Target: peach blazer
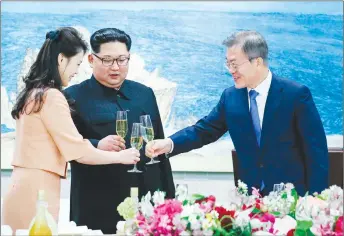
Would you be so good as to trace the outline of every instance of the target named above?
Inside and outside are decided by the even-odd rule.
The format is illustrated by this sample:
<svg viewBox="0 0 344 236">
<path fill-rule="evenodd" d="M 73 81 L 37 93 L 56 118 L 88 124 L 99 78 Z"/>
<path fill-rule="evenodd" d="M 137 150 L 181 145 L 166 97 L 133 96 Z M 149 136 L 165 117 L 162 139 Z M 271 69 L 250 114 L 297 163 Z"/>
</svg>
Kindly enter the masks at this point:
<svg viewBox="0 0 344 236">
<path fill-rule="evenodd" d="M 38 113 L 22 114 L 16 122 L 16 146 L 12 163 L 13 166 L 46 170 L 57 174 L 66 179 L 66 174 L 67 162 L 73 160 L 83 157 L 86 153 L 95 152 L 96 150 L 88 140 L 86 140 L 80 135 L 73 122 L 67 101 L 63 94 L 58 89 L 50 89 L 46 91 L 42 108 Z"/>
</svg>

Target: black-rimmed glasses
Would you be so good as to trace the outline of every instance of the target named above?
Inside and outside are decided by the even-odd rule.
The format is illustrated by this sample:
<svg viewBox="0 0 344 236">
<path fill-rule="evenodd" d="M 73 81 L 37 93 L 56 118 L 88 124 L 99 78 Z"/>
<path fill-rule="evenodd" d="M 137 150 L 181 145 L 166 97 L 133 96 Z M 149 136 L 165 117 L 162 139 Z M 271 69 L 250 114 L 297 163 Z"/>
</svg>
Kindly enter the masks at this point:
<svg viewBox="0 0 344 236">
<path fill-rule="evenodd" d="M 101 60 L 103 65 L 109 67 L 113 65 L 115 61 L 116 61 L 116 62 L 119 67 L 122 66 L 127 66 L 130 58 L 130 56 L 126 57 L 128 56 L 121 56 L 115 59 L 111 58 L 102 58 L 93 53 L 92 53 L 94 56 Z"/>
</svg>

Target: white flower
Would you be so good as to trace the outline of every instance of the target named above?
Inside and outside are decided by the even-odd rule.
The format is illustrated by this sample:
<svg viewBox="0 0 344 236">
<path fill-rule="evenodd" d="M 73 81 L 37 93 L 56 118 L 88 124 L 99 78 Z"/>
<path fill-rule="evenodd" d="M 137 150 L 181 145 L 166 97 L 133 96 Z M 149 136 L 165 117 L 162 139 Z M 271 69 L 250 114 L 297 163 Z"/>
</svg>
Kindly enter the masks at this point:
<svg viewBox="0 0 344 236">
<path fill-rule="evenodd" d="M 213 219 L 217 219 L 219 217 L 219 213 L 215 210 L 213 210 L 210 212 L 210 216 L 211 215 Z"/>
<path fill-rule="evenodd" d="M 156 191 L 153 196 L 153 201 L 155 205 L 155 206 L 163 204 L 165 200 L 165 192 L 160 191 Z"/>
<path fill-rule="evenodd" d="M 151 195 L 150 190 L 146 195 L 141 198 L 141 201 L 145 201 L 146 202 L 151 201 Z"/>
<path fill-rule="evenodd" d="M 316 236 L 321 236 L 322 235 L 321 232 L 320 228 L 313 226 L 310 228 L 310 231 Z"/>
<path fill-rule="evenodd" d="M 154 212 L 154 208 L 152 204 L 148 201 L 149 202 L 144 201 L 140 203 L 140 210 L 144 216 L 144 217 L 148 218 L 146 217 L 150 217 L 152 216 Z"/>
<path fill-rule="evenodd" d="M 116 230 L 117 228 L 116 234 L 121 235 L 125 235 L 125 225 L 126 221 L 118 221 L 117 225 L 116 226 Z"/>
<path fill-rule="evenodd" d="M 154 211 L 154 208 L 151 202 L 151 193 L 149 192 L 144 196 L 143 196 L 140 203 L 139 202 L 140 210 L 145 217 L 149 217 L 153 215 Z"/>
<path fill-rule="evenodd" d="M 213 235 L 213 231 L 209 229 L 205 229 L 207 230 L 203 230 L 202 235 L 207 236 L 212 236 Z"/>
<path fill-rule="evenodd" d="M 296 220 L 288 215 L 287 215 L 282 218 L 277 218 L 275 219 L 274 228 L 278 235 L 285 235 L 287 234 L 289 230 L 294 229 L 296 228 L 297 224 Z"/>
<path fill-rule="evenodd" d="M 207 229 L 211 227 L 212 225 L 212 221 L 210 221 L 206 218 L 202 220 L 202 229 Z"/>
<path fill-rule="evenodd" d="M 318 206 L 314 205 L 315 206 L 312 206 L 310 210 L 311 210 L 311 216 L 312 218 L 316 217 L 319 213 L 320 210 Z"/>
<path fill-rule="evenodd" d="M 133 235 L 135 230 L 136 225 L 135 221 L 131 220 L 126 220 L 128 221 L 119 221 L 116 226 L 117 232 L 116 230 L 116 235 Z"/>
<path fill-rule="evenodd" d="M 259 228 L 263 227 L 263 223 L 258 219 L 254 218 L 255 219 L 251 219 L 250 222 L 252 230 L 255 229 L 261 229 Z"/>
<path fill-rule="evenodd" d="M 201 228 L 201 222 L 198 220 L 196 215 L 192 215 L 188 217 L 190 218 L 189 219 L 191 230 L 200 230 Z"/>
<path fill-rule="evenodd" d="M 250 210 L 247 210 L 240 212 L 239 213 L 236 218 L 235 217 L 233 224 L 234 222 L 234 225 L 241 228 L 242 229 L 247 226 L 250 221 L 250 219 L 249 215 L 252 210 L 253 209 L 248 209 Z"/>
<path fill-rule="evenodd" d="M 181 213 L 181 218 L 186 217 L 196 216 L 200 216 L 204 217 L 204 212 L 200 209 L 200 205 L 197 203 L 193 205 L 187 205 L 183 206 L 183 209 Z"/>
<path fill-rule="evenodd" d="M 184 184 L 179 184 L 176 189 L 176 195 L 175 193 L 177 200 L 182 202 L 188 198 L 188 190 L 186 185 Z"/>
<path fill-rule="evenodd" d="M 181 216 L 180 214 L 176 214 L 173 219 L 172 222 L 174 226 L 175 226 L 177 230 L 181 230 L 181 231 L 185 230 L 188 222 L 185 220 L 183 220 L 182 221 Z"/>
<path fill-rule="evenodd" d="M 248 190 L 247 184 L 246 184 L 240 180 L 238 180 L 238 192 L 245 195 L 247 194 Z"/>
<path fill-rule="evenodd" d="M 324 189 L 326 190 L 323 190 L 319 196 L 326 201 L 328 200 L 331 193 L 332 192 L 328 189 Z"/>
<path fill-rule="evenodd" d="M 293 189 L 295 188 L 293 184 L 291 183 L 286 183 L 285 185 L 285 189 L 288 193 L 289 192 Z"/>
<path fill-rule="evenodd" d="M 256 232 L 255 232 L 251 235 L 254 236 L 267 236 L 274 235 L 266 231 L 258 231 Z"/>
<path fill-rule="evenodd" d="M 300 199 L 297 206 L 296 207 L 295 216 L 296 220 L 301 221 L 310 221 L 312 220 L 310 214 L 309 210 L 309 206 L 307 205 L 306 198 L 300 198 Z"/>
<path fill-rule="evenodd" d="M 200 218 L 202 219 L 202 229 L 205 230 L 211 227 L 217 227 L 217 223 L 216 221 L 218 218 L 219 214 L 214 210 L 210 211 L 212 212 L 206 214 L 204 218 Z"/>
<path fill-rule="evenodd" d="M 340 216 L 340 212 L 338 210 L 334 209 L 330 209 L 330 215 L 333 216 Z"/>
<path fill-rule="evenodd" d="M 203 232 L 201 230 L 197 229 L 198 230 L 194 230 L 192 233 L 193 236 L 203 236 Z"/>
<path fill-rule="evenodd" d="M 178 235 L 183 236 L 191 236 L 192 235 L 191 232 L 185 231 L 183 231 Z"/>
</svg>

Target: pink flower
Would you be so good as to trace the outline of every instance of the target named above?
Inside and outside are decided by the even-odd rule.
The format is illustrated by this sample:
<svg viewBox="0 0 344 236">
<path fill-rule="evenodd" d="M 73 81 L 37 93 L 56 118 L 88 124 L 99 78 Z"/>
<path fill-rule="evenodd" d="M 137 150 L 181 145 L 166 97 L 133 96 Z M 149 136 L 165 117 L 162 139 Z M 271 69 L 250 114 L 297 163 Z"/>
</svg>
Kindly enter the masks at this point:
<svg viewBox="0 0 344 236">
<path fill-rule="evenodd" d="M 252 187 L 253 191 L 252 189 L 252 195 L 254 195 L 258 197 L 259 199 L 261 197 L 261 193 L 260 195 L 259 190 L 254 187 Z"/>
<path fill-rule="evenodd" d="M 344 227 L 343 216 L 340 216 L 337 220 L 335 226 L 335 233 L 342 235 L 343 235 L 344 229 Z"/>
<path fill-rule="evenodd" d="M 172 236 L 177 235 L 181 232 L 180 229 L 175 229 L 173 222 L 174 216 L 182 212 L 182 204 L 178 200 L 172 199 L 168 199 L 162 204 L 155 207 L 153 215 L 149 219 L 145 219 L 141 214 L 136 218 L 139 222 L 139 227 L 143 230 L 141 231 L 149 235 L 159 236 L 162 235 Z"/>
<path fill-rule="evenodd" d="M 275 222 L 275 216 L 271 214 L 267 213 L 264 213 L 262 217 L 259 219 L 263 222 L 271 222 L 273 225 Z"/>
<path fill-rule="evenodd" d="M 195 203 L 199 203 L 200 204 L 205 203 L 207 202 L 211 204 L 215 204 L 216 199 L 215 196 L 211 195 L 209 196 L 199 200 L 196 200 Z"/>
<path fill-rule="evenodd" d="M 207 197 L 199 200 L 197 200 L 194 202 L 200 204 L 200 210 L 201 208 L 203 212 L 207 213 L 211 212 L 214 208 L 215 207 L 215 203 L 216 199 L 215 196 L 211 195 Z"/>
</svg>

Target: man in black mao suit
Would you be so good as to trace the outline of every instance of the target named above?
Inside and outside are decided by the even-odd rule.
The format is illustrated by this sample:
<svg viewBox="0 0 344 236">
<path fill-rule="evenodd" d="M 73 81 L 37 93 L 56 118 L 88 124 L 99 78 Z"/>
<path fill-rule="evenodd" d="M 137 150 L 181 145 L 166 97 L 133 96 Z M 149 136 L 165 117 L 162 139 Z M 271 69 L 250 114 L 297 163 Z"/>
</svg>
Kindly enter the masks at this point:
<svg viewBox="0 0 344 236">
<path fill-rule="evenodd" d="M 71 86 L 65 90 L 66 97 L 73 102 L 73 119 L 80 133 L 96 147 L 103 150 L 118 151 L 125 148 L 130 148 L 130 138 L 132 123 L 139 122 L 139 117 L 146 114 L 150 115 L 155 133 L 156 138 L 164 138 L 163 128 L 155 96 L 152 89 L 134 81 L 126 80 L 130 55 L 131 40 L 129 35 L 122 31 L 114 28 L 106 28 L 97 31 L 92 35 L 90 41 L 93 53 L 88 56 L 90 65 L 93 69 L 93 74 L 91 78 L 77 85 Z M 144 156 L 144 146 L 141 150 L 141 160 L 138 164 L 138 169 L 144 172 L 140 174 L 126 172 L 133 167 L 120 164 L 113 165 L 95 166 L 86 165 L 71 161 L 71 185 L 70 208 L 70 220 L 75 221 L 77 225 L 86 225 L 92 229 L 100 229 L 106 234 L 116 234 L 116 223 L 122 219 L 117 212 L 117 207 L 125 198 L 129 196 L 131 187 L 138 187 L 140 197 L 149 191 L 153 192 L 158 189 L 166 192 L 167 197 L 174 198 L 175 191 L 170 163 L 164 155 L 159 156 L 160 163 L 151 165 L 145 165 L 150 159 Z M 128 110 L 128 132 L 124 140 L 116 135 L 116 112 L 120 110 Z"/>
</svg>

